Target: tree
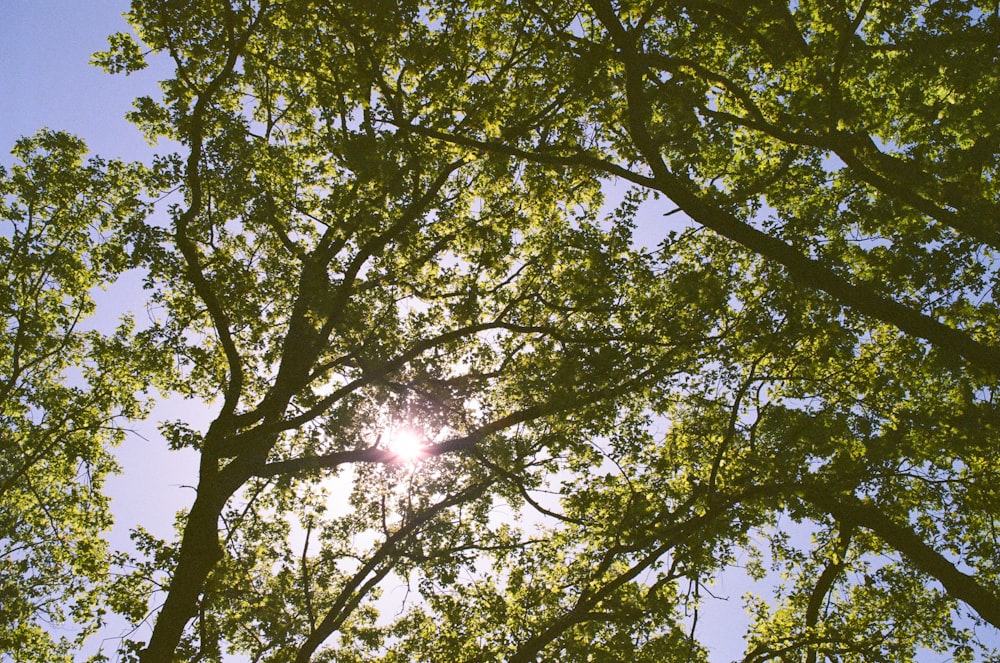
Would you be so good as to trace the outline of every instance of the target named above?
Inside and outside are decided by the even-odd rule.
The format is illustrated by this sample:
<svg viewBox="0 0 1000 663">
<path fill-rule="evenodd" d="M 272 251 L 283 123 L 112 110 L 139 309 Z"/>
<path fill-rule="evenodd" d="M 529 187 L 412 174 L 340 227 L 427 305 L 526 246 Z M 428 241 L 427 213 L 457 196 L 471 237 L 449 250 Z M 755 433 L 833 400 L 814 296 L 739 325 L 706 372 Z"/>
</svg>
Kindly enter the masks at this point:
<svg viewBox="0 0 1000 663">
<path fill-rule="evenodd" d="M 184 7 L 161 1 L 134 1 L 130 18 L 145 46 L 173 58 L 176 74 L 159 99 L 139 98 L 133 120 L 149 137 L 175 140 L 184 150 L 155 164 L 156 186 L 181 192 L 169 209 L 170 227 L 134 254 L 148 268 L 152 300 L 168 314 L 149 334 L 176 364 L 178 392 L 217 404 L 217 416 L 203 435 L 176 421 L 165 426 L 169 439 L 201 453 L 197 497 L 179 521 L 177 543 L 135 534 L 146 559 L 106 594 L 116 609 L 143 620 L 159 585 L 165 588 L 149 642 L 125 643 L 141 661 L 218 660 L 231 650 L 258 660 L 704 660 L 711 643 L 697 630 L 718 573 L 743 561 L 763 589 L 746 600 L 751 616 L 744 660 L 912 660 L 920 649 L 949 652 L 957 661 L 996 655 L 968 624 L 1000 628 L 996 522 L 997 331 L 996 284 L 997 135 L 987 113 L 998 84 L 993 60 L 1000 36 L 997 5 L 953 0 L 928 3 L 726 2 L 407 2 L 403 3 L 213 2 Z M 650 251 L 635 245 L 632 230 L 652 214 L 680 211 L 690 219 Z M 142 47 L 121 34 L 98 60 L 113 71 L 142 67 Z M 394 615 L 379 616 L 378 593 L 396 582 L 414 593 Z M 405 460 L 390 444 L 403 428 L 425 443 L 421 461 Z M 613 178 L 633 188 L 605 209 L 601 187 Z M 331 493 L 350 504 L 346 514 L 331 508 Z"/>
<path fill-rule="evenodd" d="M 147 409 L 143 393 L 156 369 L 155 360 L 144 364 L 134 346 L 132 321 L 124 319 L 111 335 L 83 329 L 86 319 L 94 313 L 93 289 L 106 286 L 131 265 L 130 254 L 144 235 L 145 206 L 140 197 L 145 171 L 137 165 L 96 159 L 83 163 L 86 148 L 80 140 L 60 132 L 45 131 L 19 141 L 12 152 L 18 161 L 9 172 L 0 168 L 0 218 L 3 222 L 0 250 L 4 286 L 0 295 L 4 327 L 0 340 L 0 446 L 5 460 L 0 475 L 0 593 L 4 598 L 0 613 L 0 650 L 24 660 L 59 660 L 95 628 L 103 612 L 101 593 L 106 590 L 109 561 L 108 546 L 101 536 L 112 520 L 108 502 L 102 493 L 103 481 L 116 466 L 110 449 L 124 437 L 123 423 L 141 418 Z M 50 628 L 68 621 L 82 625 L 78 637 L 53 639 Z"/>
<path fill-rule="evenodd" d="M 220 400 L 220 413 L 203 436 L 175 426 L 176 438 L 202 452 L 198 495 L 185 517 L 179 547 L 159 547 L 158 558 L 171 560 L 169 587 L 142 661 L 215 655 L 222 641 L 245 638 L 231 620 L 266 601 L 292 602 L 293 624 L 260 625 L 263 641 L 243 645 L 264 654 L 290 649 L 303 659 L 342 625 L 378 580 L 404 559 L 393 549 L 429 533 L 436 511 L 461 508 L 481 493 L 480 520 L 496 494 L 471 457 L 444 475 L 405 499 L 415 513 L 396 524 L 388 494 L 377 509 L 366 495 L 386 480 L 365 480 L 354 520 L 312 524 L 324 508 L 315 498 L 324 477 L 346 463 L 391 462 L 394 453 L 378 442 L 395 427 L 411 427 L 428 443 L 428 456 L 472 448 L 516 474 L 540 444 L 507 432 L 522 424 L 588 407 L 589 416 L 564 425 L 582 437 L 618 418 L 614 401 L 653 376 L 651 366 L 676 362 L 679 350 L 662 344 L 615 301 L 631 276 L 648 279 L 648 268 L 627 250 L 627 232 L 602 230 L 594 220 L 599 183 L 581 176 L 554 181 L 506 159 L 480 158 L 459 147 L 398 132 L 376 117 L 366 60 L 327 59 L 304 45 L 319 38 L 332 53 L 346 50 L 357 29 L 385 52 L 417 18 L 418 6 L 396 8 L 391 20 L 364 25 L 360 16 L 324 16 L 320 35 L 303 30 L 299 6 L 217 4 L 176 13 L 170 4 L 137 5 L 132 14 L 143 41 L 175 58 L 178 78 L 164 84 L 164 101 L 139 100 L 135 120 L 153 137 L 164 135 L 185 145 L 189 156 L 173 162 L 186 198 L 171 209 L 172 231 L 149 265 L 154 301 L 171 313 L 160 342 L 181 360 L 189 395 Z M 375 528 L 385 541 L 337 591 L 319 592 L 306 577 L 301 592 L 264 599 L 245 589 L 299 575 L 285 540 L 294 515 L 299 526 L 334 541 Z M 104 56 L 110 67 L 135 67 L 135 50 L 120 38 L 118 52 Z M 231 513 L 233 497 L 246 488 L 248 503 Z M 321 579 L 336 571 L 337 556 L 314 574 Z M 259 576 L 276 565 L 283 568 L 274 581 Z M 595 275 L 605 279 L 604 288 L 589 288 Z M 441 481 L 455 487 L 439 498 Z M 459 531 L 440 542 L 446 551 Z M 321 68 L 319 76 L 296 72 Z"/>
<path fill-rule="evenodd" d="M 993 52 L 997 37 L 996 6 L 971 3 L 912 4 L 763 3 L 746 18 L 743 5 L 724 3 L 585 3 L 515 4 L 485 10 L 480 43 L 455 47 L 449 59 L 468 64 L 462 72 L 426 72 L 424 76 L 483 82 L 435 116 L 420 112 L 429 99 L 384 75 L 382 92 L 394 101 L 392 123 L 424 136 L 550 166 L 604 173 L 664 195 L 695 222 L 737 244 L 699 241 L 693 256 L 682 249 L 681 261 L 714 265 L 728 306 L 748 327 L 725 325 L 732 350 L 722 343 L 700 387 L 688 383 L 680 404 L 651 405 L 673 421 L 671 436 L 691 486 L 675 498 L 680 505 L 703 489 L 725 520 L 722 550 L 779 512 L 826 529 L 810 565 L 785 544 L 770 553 L 803 573 L 786 612 L 760 611 L 762 623 L 747 660 L 803 654 L 908 657 L 915 640 L 934 648 L 955 635 L 943 597 L 923 586 L 930 577 L 986 621 L 997 627 L 992 482 L 993 383 L 996 377 L 994 228 L 984 220 L 996 214 L 996 132 L 980 119 L 998 80 L 980 53 Z M 899 568 L 881 569 L 899 594 L 890 611 L 867 589 L 851 587 L 842 574 L 871 567 L 870 555 L 888 550 L 901 557 Z M 718 552 L 690 576 L 710 575 L 727 558 Z M 837 585 L 850 602 L 838 611 L 829 606 Z M 666 244 L 662 256 L 671 267 L 678 245 Z M 853 629 L 870 629 L 868 638 L 854 637 Z M 943 624 L 928 636 L 926 622 Z"/>
</svg>

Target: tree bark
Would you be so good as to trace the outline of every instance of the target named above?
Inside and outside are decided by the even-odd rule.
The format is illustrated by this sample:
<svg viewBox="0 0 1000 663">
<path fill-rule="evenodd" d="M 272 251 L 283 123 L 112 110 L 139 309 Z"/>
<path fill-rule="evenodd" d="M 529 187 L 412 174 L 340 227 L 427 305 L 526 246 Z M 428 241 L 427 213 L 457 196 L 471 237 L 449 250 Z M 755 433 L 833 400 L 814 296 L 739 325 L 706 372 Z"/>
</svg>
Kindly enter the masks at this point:
<svg viewBox="0 0 1000 663">
<path fill-rule="evenodd" d="M 852 496 L 833 496 L 811 489 L 803 494 L 806 500 L 823 509 L 842 522 L 855 524 L 870 530 L 885 542 L 904 555 L 917 569 L 939 581 L 950 596 L 965 603 L 979 614 L 981 618 L 1000 630 L 1000 594 L 979 582 L 976 577 L 962 572 L 956 566 L 926 543 L 912 528 L 896 523 L 875 505 Z"/>
<path fill-rule="evenodd" d="M 223 554 L 218 535 L 218 525 L 220 514 L 232 492 L 222 488 L 210 489 L 202 483 L 186 522 L 177 564 L 172 577 L 164 604 L 156 620 L 154 629 L 147 647 L 140 655 L 140 663 L 173 663 L 175 650 L 186 625 L 196 613 L 198 600 L 207 577 Z"/>
</svg>

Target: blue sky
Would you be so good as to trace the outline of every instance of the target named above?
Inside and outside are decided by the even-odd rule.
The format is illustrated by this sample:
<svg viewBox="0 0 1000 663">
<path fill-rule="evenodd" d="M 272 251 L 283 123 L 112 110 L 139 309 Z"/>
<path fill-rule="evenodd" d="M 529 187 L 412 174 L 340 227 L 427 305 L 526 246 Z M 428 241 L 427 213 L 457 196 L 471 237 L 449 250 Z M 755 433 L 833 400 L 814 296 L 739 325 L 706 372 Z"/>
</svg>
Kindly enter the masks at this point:
<svg viewBox="0 0 1000 663">
<path fill-rule="evenodd" d="M 150 149 L 139 132 L 124 119 L 134 97 L 156 91 L 157 72 L 151 68 L 130 76 L 111 76 L 89 63 L 91 54 L 106 47 L 108 33 L 130 30 L 122 15 L 128 8 L 127 0 L 0 0 L 4 18 L 0 23 L 0 146 L 4 163 L 9 160 L 9 151 L 16 137 L 33 133 L 43 127 L 68 131 L 84 138 L 93 151 L 102 155 L 138 160 L 149 158 Z"/>
</svg>

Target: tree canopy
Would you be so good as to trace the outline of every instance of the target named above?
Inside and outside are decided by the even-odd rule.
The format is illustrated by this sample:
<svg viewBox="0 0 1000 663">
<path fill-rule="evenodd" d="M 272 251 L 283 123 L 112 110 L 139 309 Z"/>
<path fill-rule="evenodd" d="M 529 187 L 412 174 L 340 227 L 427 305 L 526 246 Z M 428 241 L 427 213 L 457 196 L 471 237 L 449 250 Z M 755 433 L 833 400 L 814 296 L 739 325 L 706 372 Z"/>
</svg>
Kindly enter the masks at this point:
<svg viewBox="0 0 1000 663">
<path fill-rule="evenodd" d="M 145 165 L 90 159 L 81 140 L 50 130 L 17 143 L 11 170 L 1 172 L 4 280 L 0 398 L 5 462 L 0 485 L 0 650 L 21 661 L 68 659 L 110 611 L 140 626 L 104 655 L 139 661 L 510 661 L 708 661 L 714 637 L 704 620 L 726 598 L 747 607 L 744 661 L 909 661 L 932 652 L 956 661 L 995 660 L 1000 608 L 998 433 L 998 131 L 991 102 L 1000 96 L 1000 6 L 995 2 L 641 0 L 203 1 L 132 0 L 130 34 L 116 34 L 94 60 L 113 74 L 136 71 L 151 57 L 170 58 L 175 74 L 137 102 L 130 120 L 165 151 Z M 150 388 L 213 408 L 211 425 L 162 421 L 163 444 L 198 452 L 197 494 L 179 515 L 173 540 L 135 530 L 136 553 L 112 551 L 102 537 L 113 512 L 100 490 L 127 422 L 145 416 Z M 137 267 L 145 276 L 141 302 L 160 316 L 107 333 L 82 330 L 94 289 Z M 757 582 L 745 597 L 720 597 L 715 582 L 736 568 Z M 74 623 L 80 636 L 58 639 L 50 626 Z"/>
</svg>

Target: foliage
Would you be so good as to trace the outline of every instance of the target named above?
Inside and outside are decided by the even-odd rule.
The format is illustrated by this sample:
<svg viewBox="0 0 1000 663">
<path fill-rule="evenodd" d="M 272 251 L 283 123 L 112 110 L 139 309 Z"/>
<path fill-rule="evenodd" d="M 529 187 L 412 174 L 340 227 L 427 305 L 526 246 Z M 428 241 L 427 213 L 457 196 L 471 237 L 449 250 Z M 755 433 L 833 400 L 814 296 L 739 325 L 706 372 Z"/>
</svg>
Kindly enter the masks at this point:
<svg viewBox="0 0 1000 663">
<path fill-rule="evenodd" d="M 81 141 L 64 133 L 45 131 L 19 141 L 12 152 L 17 161 L 8 171 L 0 168 L 0 220 L 0 262 L 5 286 L 0 291 L 0 307 L 5 325 L 0 340 L 0 447 L 5 460 L 0 475 L 0 611 L 0 650 L 23 660 L 59 660 L 98 624 L 103 611 L 99 596 L 108 579 L 108 546 L 101 536 L 111 524 L 109 504 L 101 489 L 106 476 L 117 468 L 110 449 L 123 438 L 122 424 L 145 415 L 143 392 L 155 363 L 144 365 L 130 344 L 135 343 L 133 322 L 125 318 L 110 335 L 84 327 L 95 308 L 93 289 L 106 286 L 131 265 L 144 234 L 143 169 L 135 165 L 93 158 L 84 164 L 85 147 Z M 68 622 L 82 625 L 78 633 L 56 638 L 52 629 Z"/>
<path fill-rule="evenodd" d="M 179 421 L 163 426 L 172 444 L 200 452 L 198 496 L 180 516 L 176 542 L 137 532 L 136 571 L 102 594 L 116 611 L 155 623 L 148 642 L 123 642 L 124 654 L 142 661 L 217 660 L 238 652 L 255 661 L 708 660 L 713 643 L 702 618 L 716 606 L 713 583 L 739 564 L 760 584 L 748 597 L 744 660 L 908 661 L 928 650 L 962 660 L 997 658 L 981 634 L 1000 627 L 996 380 L 1000 370 L 997 310 L 998 133 L 988 114 L 996 90 L 1000 11 L 995 2 L 779 2 L 530 1 L 352 3 L 134 0 L 129 17 L 142 43 L 118 34 L 95 60 L 113 72 L 140 69 L 146 49 L 172 58 L 176 71 L 158 95 L 137 99 L 132 119 L 150 140 L 169 139 L 182 149 L 157 160 L 147 179 L 153 190 L 178 189 L 165 231 L 150 226 L 132 255 L 148 272 L 149 299 L 167 315 L 157 328 L 161 384 L 218 408 L 203 435 Z M 390 444 L 400 429 L 424 441 L 422 459 L 404 459 Z M 639 246 L 638 231 L 660 233 L 656 247 Z M 101 180 L 121 191 L 109 168 Z M 122 399 L 140 386 L 123 382 Z M 86 240 L 73 253 L 98 250 Z"/>
</svg>

